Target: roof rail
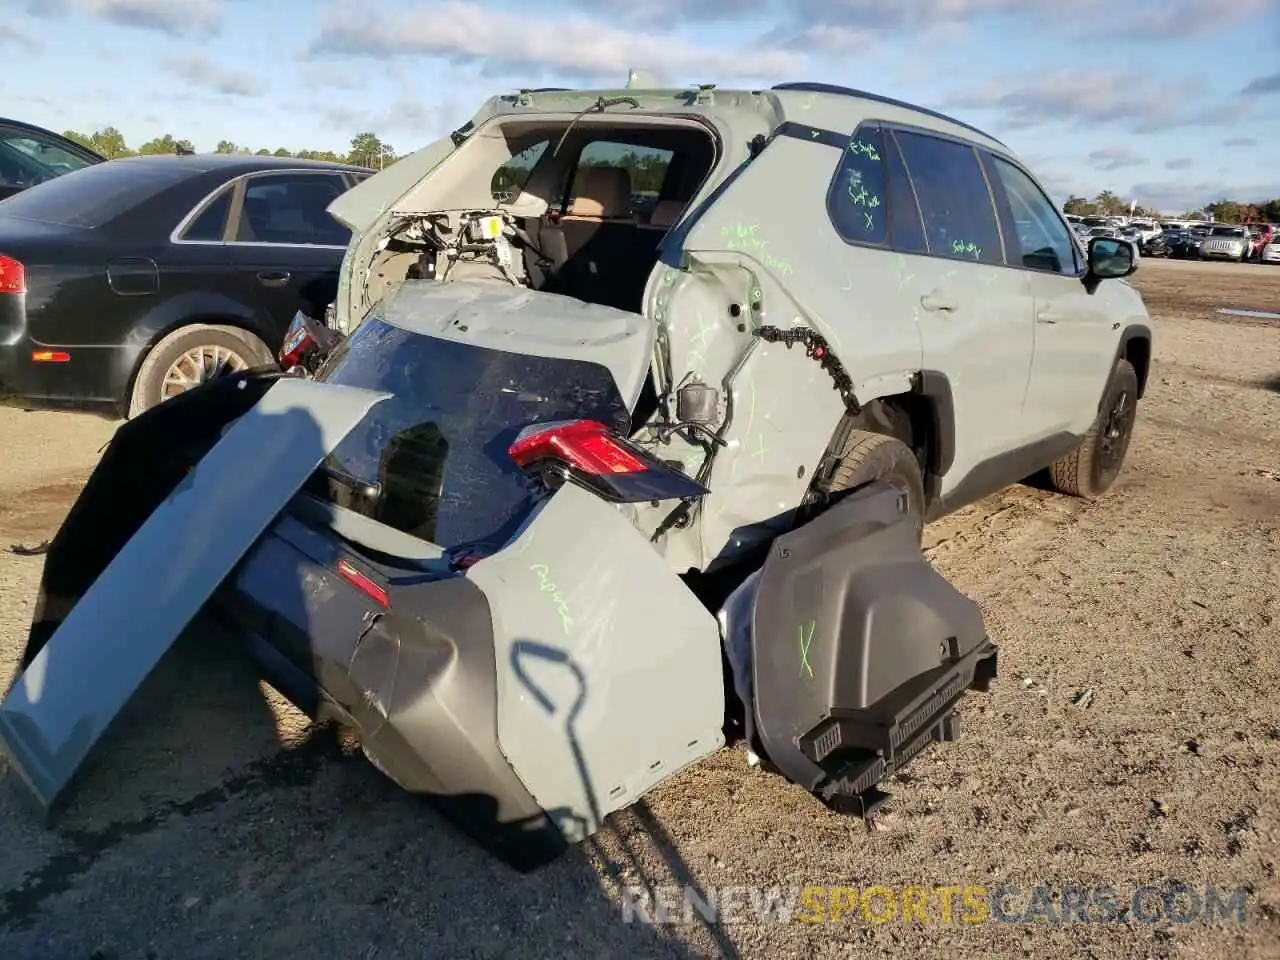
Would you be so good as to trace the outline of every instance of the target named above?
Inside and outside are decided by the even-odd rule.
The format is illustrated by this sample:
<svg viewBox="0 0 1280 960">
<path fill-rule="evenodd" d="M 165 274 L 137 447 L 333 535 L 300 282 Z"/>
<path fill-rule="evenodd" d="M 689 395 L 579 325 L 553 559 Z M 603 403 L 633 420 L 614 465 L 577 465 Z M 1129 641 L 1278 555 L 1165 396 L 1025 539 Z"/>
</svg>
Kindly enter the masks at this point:
<svg viewBox="0 0 1280 960">
<path fill-rule="evenodd" d="M 827 94 L 859 98 L 913 111 L 960 126 L 989 139 L 1007 148 L 1006 144 L 984 131 L 972 125 L 937 111 L 904 101 L 865 91 L 818 82 L 792 82 L 775 85 L 770 89 L 774 91 L 790 91 Z"/>
</svg>

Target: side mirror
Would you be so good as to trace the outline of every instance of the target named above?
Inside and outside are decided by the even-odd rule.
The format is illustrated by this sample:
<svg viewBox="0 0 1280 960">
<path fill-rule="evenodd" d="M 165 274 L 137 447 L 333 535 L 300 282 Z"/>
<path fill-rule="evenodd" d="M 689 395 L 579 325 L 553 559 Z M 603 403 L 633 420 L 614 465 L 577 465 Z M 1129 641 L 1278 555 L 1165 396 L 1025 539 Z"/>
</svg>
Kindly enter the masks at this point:
<svg viewBox="0 0 1280 960">
<path fill-rule="evenodd" d="M 1137 266 L 1137 258 L 1134 246 L 1129 240 L 1095 237 L 1088 242 L 1088 272 L 1085 279 L 1088 288 L 1091 293 L 1103 279 L 1119 279 L 1133 274 Z"/>
</svg>

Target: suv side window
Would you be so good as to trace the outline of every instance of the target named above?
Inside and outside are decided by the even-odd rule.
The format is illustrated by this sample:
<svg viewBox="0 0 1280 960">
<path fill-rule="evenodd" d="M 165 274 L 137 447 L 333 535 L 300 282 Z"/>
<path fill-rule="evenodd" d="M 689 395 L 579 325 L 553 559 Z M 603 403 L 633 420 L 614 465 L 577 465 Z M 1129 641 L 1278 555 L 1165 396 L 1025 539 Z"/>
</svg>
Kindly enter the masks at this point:
<svg viewBox="0 0 1280 960">
<path fill-rule="evenodd" d="M 346 190 L 346 184 L 340 174 L 285 174 L 254 175 L 246 183 L 242 211 L 234 233 L 234 242 L 265 243 L 296 245 L 347 246 L 351 232 L 327 213 L 327 207 Z"/>
<path fill-rule="evenodd" d="M 827 198 L 828 215 L 838 234 L 848 243 L 883 245 L 889 241 L 889 211 L 883 140 L 878 126 L 864 125 L 855 131 L 846 147 L 829 188 Z"/>
<path fill-rule="evenodd" d="M 1011 242 L 1007 251 L 1009 265 L 1074 276 L 1077 271 L 1076 251 L 1067 228 L 1058 215 L 1054 206 L 1039 187 L 1024 171 L 1000 157 L 983 152 L 996 196 L 1004 199 L 1006 236 L 1016 239 L 1016 243 Z"/>
<path fill-rule="evenodd" d="M 991 264 L 1004 264 L 1001 238 L 989 189 L 975 150 L 971 145 L 914 132 L 894 131 L 921 207 L 930 253 L 954 259 L 976 261 Z"/>
<path fill-rule="evenodd" d="M 511 203 L 522 191 L 536 165 L 549 146 L 549 140 L 542 140 L 517 153 L 495 170 L 491 182 L 491 193 L 496 203 Z"/>
</svg>

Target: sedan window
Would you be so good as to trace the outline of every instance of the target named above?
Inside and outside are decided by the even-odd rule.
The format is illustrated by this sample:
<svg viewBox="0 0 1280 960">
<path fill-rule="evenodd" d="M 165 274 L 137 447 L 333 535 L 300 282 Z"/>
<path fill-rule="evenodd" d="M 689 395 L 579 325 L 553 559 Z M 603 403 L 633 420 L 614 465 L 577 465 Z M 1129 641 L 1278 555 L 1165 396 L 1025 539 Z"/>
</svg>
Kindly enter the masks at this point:
<svg viewBox="0 0 1280 960">
<path fill-rule="evenodd" d="M 288 173 L 256 176 L 247 181 L 241 213 L 234 234 L 234 242 L 292 245 L 347 246 L 351 233 L 328 213 L 327 207 L 345 191 L 345 183 L 340 175 Z"/>
</svg>

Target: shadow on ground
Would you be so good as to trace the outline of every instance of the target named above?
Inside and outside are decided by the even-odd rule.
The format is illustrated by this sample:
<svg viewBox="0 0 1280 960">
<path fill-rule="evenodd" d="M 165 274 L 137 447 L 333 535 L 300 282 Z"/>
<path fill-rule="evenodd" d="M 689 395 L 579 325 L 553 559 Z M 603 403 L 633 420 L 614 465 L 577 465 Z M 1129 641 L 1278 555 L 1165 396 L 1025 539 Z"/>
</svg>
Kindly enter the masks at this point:
<svg viewBox="0 0 1280 960">
<path fill-rule="evenodd" d="M 1280 374 L 1276 374 L 1265 378 L 1260 382 L 1260 386 L 1265 390 L 1275 393 L 1280 393 Z"/>
<path fill-rule="evenodd" d="M 128 700 L 74 779 L 50 828 L 42 829 L 15 809 L 22 787 L 10 769 L 0 791 L 0 845 L 17 852 L 0 863 L 0 957 L 245 956 L 700 956 L 664 928 L 623 920 L 619 887 L 693 882 L 668 835 L 643 807 L 633 808 L 627 837 L 609 828 L 540 872 L 520 876 L 444 824 L 426 803 L 383 778 L 334 728 L 314 724 L 263 687 L 236 639 L 204 613 L 195 618 Z M 298 489 L 280 490 L 280 477 L 321 462 L 327 443 L 302 385 L 285 386 L 280 414 L 259 407 L 219 441 L 221 427 L 273 386 L 266 380 L 238 384 L 229 378 L 169 401 L 118 431 L 48 550 L 25 664 L 45 645 L 36 696 L 97 724 L 152 662 L 140 647 L 123 647 L 107 662 L 105 637 L 128 624 L 128 604 L 106 605 L 101 591 L 164 611 L 180 611 L 217 572 L 209 556 L 226 556 L 235 536 L 252 543 L 244 504 L 263 508 Z M 71 627 L 69 612 L 96 597 L 99 620 Z M 298 584 L 285 577 L 286 609 L 309 611 Z M 733 944 L 715 927 L 708 934 L 718 954 L 737 956 Z M 180 441 L 199 447 L 196 470 L 187 472 Z M 144 523 L 164 498 L 170 497 L 164 525 Z M 119 576 L 128 562 L 151 586 Z M 100 682 L 86 690 L 82 679 L 96 669 Z"/>
<path fill-rule="evenodd" d="M 627 836 L 607 825 L 600 838 L 536 874 L 520 875 L 488 857 L 441 819 L 425 801 L 408 795 L 376 771 L 336 729 L 289 722 L 268 707 L 252 665 L 229 645 L 190 635 L 172 650 L 130 704 L 70 791 L 69 805 L 43 829 L 16 802 L 19 784 L 4 782 L 0 805 L 5 845 L 56 846 L 53 853 L 24 871 L 0 866 L 0 956 L 79 956 L 329 955 L 354 957 L 617 955 L 656 957 L 702 957 L 673 937 L 680 929 L 624 922 L 619 893 L 624 885 L 694 884 L 667 832 L 642 802 L 624 813 Z M 722 927 L 709 932 L 720 956 L 738 956 Z M 646 876 L 645 863 L 664 863 L 665 876 Z"/>
</svg>

